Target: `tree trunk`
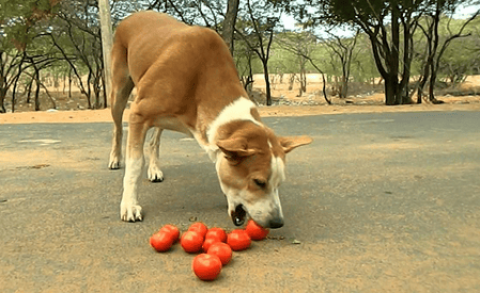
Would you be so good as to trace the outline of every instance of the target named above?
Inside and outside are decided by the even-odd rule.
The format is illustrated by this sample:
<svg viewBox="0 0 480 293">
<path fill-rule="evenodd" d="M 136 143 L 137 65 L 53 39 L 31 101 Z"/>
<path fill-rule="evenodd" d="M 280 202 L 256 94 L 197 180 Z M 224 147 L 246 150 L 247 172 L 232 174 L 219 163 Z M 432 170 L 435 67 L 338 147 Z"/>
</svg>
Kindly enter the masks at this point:
<svg viewBox="0 0 480 293">
<path fill-rule="evenodd" d="M 424 67 L 424 71 L 420 79 L 417 91 L 417 104 L 421 104 L 422 103 L 423 91 L 428 78 L 430 74 L 430 67 L 428 64 L 430 57 L 428 57 L 428 59 L 425 63 Z"/>
<path fill-rule="evenodd" d="M 289 90 L 290 92 L 293 88 L 294 83 L 295 81 L 296 75 L 297 74 L 294 73 L 290 74 L 289 83 L 288 91 Z"/>
<path fill-rule="evenodd" d="M 101 36 L 102 57 L 105 81 L 106 92 L 110 92 L 112 83 L 111 80 L 111 52 L 113 45 L 112 27 L 111 18 L 111 13 L 110 2 L 107 0 L 99 0 L 98 3 L 99 12 L 100 16 Z M 98 97 L 96 97 L 96 107 L 98 104 Z"/>
<path fill-rule="evenodd" d="M 414 45 L 412 35 L 415 32 L 416 24 L 412 27 L 410 15 L 405 18 L 407 19 L 402 19 L 404 35 L 403 36 L 404 40 L 403 45 L 404 45 L 403 56 L 403 70 L 402 79 L 400 84 L 400 88 L 402 92 L 402 104 L 413 104 L 410 92 L 410 79 L 411 71 L 410 71 L 412 59 L 412 54 L 414 49 Z"/>
<path fill-rule="evenodd" d="M 323 84 L 322 89 L 324 97 L 324 98 L 326 101 L 328 105 L 331 105 L 332 104 L 330 100 L 327 98 L 326 91 L 326 80 L 325 75 L 323 71 L 321 71 Z"/>
<path fill-rule="evenodd" d="M 433 17 L 433 30 L 432 39 L 433 41 L 432 52 L 430 55 L 429 63 L 430 64 L 426 65 L 430 67 L 430 71 L 429 94 L 429 100 L 434 103 L 435 103 L 436 100 L 433 93 L 434 88 L 436 79 L 436 71 L 434 57 L 437 51 L 439 43 L 438 24 L 439 26 L 440 16 L 440 12 L 439 5 L 437 2 L 437 6 L 435 14 Z"/>
<path fill-rule="evenodd" d="M 34 99 L 35 103 L 35 111 L 39 111 L 40 109 L 40 103 L 39 99 L 40 87 L 39 73 L 37 69 L 35 67 L 35 77 L 36 87 Z"/>
<path fill-rule="evenodd" d="M 398 80 L 397 82 L 398 77 L 395 76 L 395 77 L 390 74 L 390 76 L 389 77 L 385 79 L 385 89 L 386 105 L 397 105 L 398 103 Z"/>
<path fill-rule="evenodd" d="M 263 67 L 266 86 L 266 105 L 271 107 L 272 103 L 271 90 L 270 85 L 270 81 L 269 77 L 268 68 L 266 60 L 262 60 Z"/>
<path fill-rule="evenodd" d="M 372 47 L 372 51 L 375 63 L 376 66 L 381 75 L 380 83 L 383 78 L 384 83 L 385 93 L 385 105 L 394 105 L 395 101 L 395 92 L 392 80 L 391 81 L 390 75 L 384 67 L 382 63 L 381 55 L 379 51 L 380 42 L 376 40 L 376 35 L 369 35 L 371 41 Z M 386 58 L 391 58 L 387 54 Z M 386 59 L 387 63 L 388 63 L 389 59 Z"/>
<path fill-rule="evenodd" d="M 392 49 L 390 66 L 390 76 L 394 94 L 394 104 L 398 105 L 402 103 L 402 92 L 399 88 L 399 83 L 398 79 L 399 73 L 399 62 L 400 60 L 399 55 L 400 37 L 399 14 L 399 9 L 397 5 L 393 5 L 392 10 Z"/>
<path fill-rule="evenodd" d="M 0 113 L 6 113 L 6 109 L 4 105 L 4 101 L 7 93 L 7 89 L 5 88 L 1 88 L 0 91 Z"/>
<path fill-rule="evenodd" d="M 103 108 L 107 108 L 108 106 L 108 96 L 107 91 L 105 85 L 105 80 L 106 79 L 102 78 L 103 88 Z"/>
<path fill-rule="evenodd" d="M 434 90 L 436 79 L 437 73 L 436 75 L 436 70 L 433 68 L 432 69 L 432 73 L 430 78 L 429 87 L 429 100 L 434 104 L 441 104 L 445 102 L 443 101 L 435 99 Z M 434 68 L 434 64 L 432 62 L 432 68 L 433 66 Z"/>
<path fill-rule="evenodd" d="M 239 4 L 239 0 L 228 0 L 227 9 L 226 16 L 225 14 L 224 26 L 222 34 L 222 36 L 224 40 L 227 44 L 229 48 L 232 55 L 233 55 L 234 51 L 234 34 L 235 26 L 238 10 Z"/>
<path fill-rule="evenodd" d="M 339 94 L 340 98 L 346 98 L 347 96 L 348 85 L 348 81 L 345 75 L 346 74 L 343 74 L 339 89 Z"/>
<path fill-rule="evenodd" d="M 84 94 L 86 94 L 88 109 L 92 109 L 91 96 L 91 84 L 92 70 L 89 66 L 89 71 L 87 81 L 87 92 Z"/>
<path fill-rule="evenodd" d="M 65 95 L 66 85 L 66 72 L 64 72 L 63 75 L 63 86 L 62 91 L 63 95 Z"/>
<path fill-rule="evenodd" d="M 23 70 L 22 66 L 26 57 L 26 53 L 24 51 L 22 57 L 18 65 L 18 70 L 13 80 L 14 80 L 14 84 L 12 92 L 12 96 L 11 100 L 12 104 L 12 113 L 14 113 L 16 100 L 16 94 L 19 80 Z"/>
<path fill-rule="evenodd" d="M 16 95 L 18 84 L 20 77 L 20 73 L 16 76 L 14 84 L 12 91 L 12 96 L 11 100 L 12 104 L 12 113 L 14 113 L 16 100 Z M 21 72 L 21 68 L 19 68 L 19 72 Z"/>
<path fill-rule="evenodd" d="M 30 81 L 26 90 L 27 98 L 26 102 L 29 104 L 31 103 L 31 98 L 32 88 L 34 80 L 34 77 L 32 77 Z"/>
<path fill-rule="evenodd" d="M 306 90 L 306 74 L 305 65 L 305 61 L 303 57 L 299 57 L 301 58 L 300 63 L 300 77 L 299 79 L 300 85 L 298 97 L 301 97 L 304 92 L 305 94 Z"/>
<path fill-rule="evenodd" d="M 249 95 L 251 92 L 252 88 L 251 84 L 253 83 L 253 79 L 252 60 L 251 56 L 252 52 L 247 50 L 246 51 L 246 55 L 248 67 L 248 74 L 246 78 L 243 76 L 241 77 L 243 84 L 244 88 L 247 92 Z"/>
<path fill-rule="evenodd" d="M 69 80 L 68 83 L 69 83 L 68 90 L 68 97 L 71 98 L 72 96 L 72 70 L 70 67 L 68 79 Z"/>
</svg>

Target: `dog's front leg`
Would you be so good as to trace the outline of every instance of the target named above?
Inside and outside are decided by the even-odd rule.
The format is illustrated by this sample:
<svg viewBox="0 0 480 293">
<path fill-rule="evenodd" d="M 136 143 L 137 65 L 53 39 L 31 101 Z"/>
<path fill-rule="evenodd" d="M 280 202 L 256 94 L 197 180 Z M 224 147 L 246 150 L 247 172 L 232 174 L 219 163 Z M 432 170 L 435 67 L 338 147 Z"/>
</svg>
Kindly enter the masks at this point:
<svg viewBox="0 0 480 293">
<path fill-rule="evenodd" d="M 145 135 L 148 128 L 144 123 L 137 120 L 141 117 L 133 113 L 130 116 L 129 128 L 127 142 L 126 157 L 125 166 L 124 187 L 121 205 L 121 219 L 124 221 L 133 222 L 142 220 L 141 207 L 138 203 L 138 190 L 144 164 L 143 148 L 145 139 Z"/>
</svg>

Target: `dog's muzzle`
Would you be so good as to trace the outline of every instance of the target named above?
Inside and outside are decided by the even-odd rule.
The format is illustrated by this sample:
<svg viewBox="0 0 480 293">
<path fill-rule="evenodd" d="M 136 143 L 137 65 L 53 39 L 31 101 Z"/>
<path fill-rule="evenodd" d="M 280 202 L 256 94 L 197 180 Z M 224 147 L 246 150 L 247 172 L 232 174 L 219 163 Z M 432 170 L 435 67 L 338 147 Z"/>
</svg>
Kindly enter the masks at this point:
<svg viewBox="0 0 480 293">
<path fill-rule="evenodd" d="M 246 216 L 246 212 L 242 204 L 240 204 L 236 206 L 234 211 L 231 212 L 231 217 L 233 222 L 235 226 L 242 226 L 245 222 Z"/>
<path fill-rule="evenodd" d="M 274 215 L 276 216 L 265 218 L 267 219 L 254 219 L 257 223 L 258 224 L 264 228 L 276 229 L 279 228 L 283 227 L 284 223 L 284 221 L 283 216 L 279 215 Z M 241 204 L 240 204 L 235 207 L 235 210 L 231 212 L 231 217 L 233 222 L 235 226 L 241 226 L 245 223 L 247 214 L 246 208 Z"/>
</svg>

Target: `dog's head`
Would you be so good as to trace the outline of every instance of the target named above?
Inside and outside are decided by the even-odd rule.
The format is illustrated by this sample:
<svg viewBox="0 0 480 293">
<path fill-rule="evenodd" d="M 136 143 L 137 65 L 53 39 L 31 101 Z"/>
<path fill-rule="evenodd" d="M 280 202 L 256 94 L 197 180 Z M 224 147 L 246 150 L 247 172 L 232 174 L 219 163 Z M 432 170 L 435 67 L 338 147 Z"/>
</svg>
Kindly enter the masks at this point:
<svg viewBox="0 0 480 293">
<path fill-rule="evenodd" d="M 285 179 L 285 158 L 287 153 L 297 147 L 311 143 L 312 139 L 308 136 L 294 137 L 276 137 L 270 129 L 247 121 L 248 125 L 243 125 L 242 130 L 229 134 L 227 138 L 218 140 L 217 145 L 221 151 L 217 159 L 216 168 L 222 190 L 227 197 L 229 213 L 235 225 L 240 226 L 245 222 L 246 214 L 261 226 L 267 228 L 281 228 L 284 222 L 282 209 L 279 197 L 279 186 Z"/>
</svg>

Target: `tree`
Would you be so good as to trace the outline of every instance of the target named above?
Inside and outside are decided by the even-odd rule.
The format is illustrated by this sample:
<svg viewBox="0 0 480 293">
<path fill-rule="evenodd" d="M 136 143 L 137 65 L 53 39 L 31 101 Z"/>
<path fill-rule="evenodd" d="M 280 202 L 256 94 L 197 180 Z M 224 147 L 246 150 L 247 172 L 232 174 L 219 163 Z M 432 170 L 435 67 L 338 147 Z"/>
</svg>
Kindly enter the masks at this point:
<svg viewBox="0 0 480 293">
<path fill-rule="evenodd" d="M 237 40 L 233 55 L 234 61 L 242 83 L 247 93 L 251 93 L 251 86 L 253 82 L 253 70 L 252 65 L 253 67 L 252 61 L 254 57 L 254 53 L 246 46 L 245 42 L 241 40 Z"/>
<path fill-rule="evenodd" d="M 351 69 L 351 65 L 354 58 L 353 54 L 357 41 L 360 32 L 357 28 L 353 37 L 351 38 L 343 38 L 336 35 L 331 32 L 331 30 L 327 30 L 327 33 L 330 35 L 331 39 L 327 39 L 322 42 L 337 57 L 340 62 L 341 66 L 341 77 L 340 84 L 338 92 L 340 98 L 346 98 L 348 93 L 348 85 L 350 77 Z"/>
<path fill-rule="evenodd" d="M 297 32 L 293 32 L 287 33 L 280 35 L 278 42 L 283 49 L 293 53 L 298 56 L 302 60 L 307 61 L 322 75 L 323 85 L 323 92 L 324 98 L 330 106 L 331 102 L 327 97 L 326 92 L 326 80 L 324 71 L 314 62 L 311 55 L 315 47 L 317 37 L 310 32 L 306 31 L 301 33 Z M 300 71 L 305 73 L 305 63 L 300 63 Z M 302 87 L 299 92 L 302 93 Z M 306 92 L 306 84 L 304 89 Z"/>
<path fill-rule="evenodd" d="M 297 70 L 299 71 L 300 79 L 299 77 L 300 85 L 298 97 L 307 91 L 306 76 L 306 65 L 310 57 L 311 60 L 311 54 L 316 45 L 317 38 L 309 31 L 305 31 L 303 32 L 288 32 L 278 35 L 277 42 L 281 48 L 287 51 L 294 53 L 296 57 L 296 62 L 298 66 Z"/>
<path fill-rule="evenodd" d="M 217 19 L 219 15 L 223 15 L 224 7 L 224 1 L 202 0 L 154 0 L 154 2 L 148 5 L 147 9 L 151 9 L 170 14 L 171 15 L 179 19 L 183 22 L 192 25 L 202 25 L 213 29 L 219 33 L 221 19 Z"/>
<path fill-rule="evenodd" d="M 112 83 L 111 82 L 111 52 L 113 45 L 112 25 L 111 16 L 111 8 L 108 0 L 99 0 L 98 3 L 100 23 L 101 27 L 102 47 L 102 51 L 104 74 L 103 76 L 104 80 L 104 96 L 105 98 L 104 105 L 106 108 L 107 104 L 108 96 L 111 90 Z"/>
<path fill-rule="evenodd" d="M 426 4 L 419 0 L 392 0 L 388 1 L 372 0 L 362 0 L 346 2 L 342 0 L 307 0 L 305 4 L 298 4 L 292 5 L 290 1 L 272 0 L 277 5 L 282 5 L 290 11 L 301 11 L 297 14 L 301 18 L 308 18 L 307 24 L 314 25 L 321 23 L 331 25 L 349 25 L 360 28 L 369 38 L 372 48 L 372 52 L 376 66 L 385 83 L 385 101 L 388 106 L 408 102 L 404 97 L 406 92 L 410 75 L 410 66 L 412 59 L 413 44 L 412 39 L 418 17 L 421 15 L 421 4 Z"/>
<path fill-rule="evenodd" d="M 2 43 L 2 47 L 0 50 L 0 113 L 6 113 L 6 109 L 4 103 L 7 93 L 10 88 L 14 83 L 17 78 L 21 64 L 23 63 L 24 58 L 24 54 L 14 48 L 5 48 Z"/>
<path fill-rule="evenodd" d="M 0 113 L 5 113 L 6 110 L 4 104 L 5 98 L 8 91 L 12 85 L 16 85 L 22 73 L 25 68 L 24 63 L 27 59 L 27 52 L 26 54 L 27 45 L 31 43 L 33 38 L 38 35 L 38 31 L 36 30 L 37 24 L 45 21 L 54 16 L 59 6 L 59 0 L 22 0 L 18 1 L 0 0 L 0 99 Z M 14 110 L 15 100 L 15 92 L 12 97 L 12 110 Z"/>
<path fill-rule="evenodd" d="M 410 76 L 410 67 L 412 59 L 413 45 L 413 35 L 415 31 L 420 9 L 420 1 L 409 0 L 371 1 L 360 1 L 352 3 L 352 5 L 341 5 L 340 1 L 332 0 L 322 1 L 324 4 L 329 2 L 333 4 L 327 15 L 332 21 L 341 23 L 352 22 L 362 29 L 368 36 L 371 43 L 374 60 L 377 68 L 385 83 L 385 94 L 386 98 L 385 103 L 391 105 L 408 103 L 408 84 Z"/>
<path fill-rule="evenodd" d="M 46 32 L 44 35 L 49 37 L 54 45 L 67 63 L 71 66 L 72 70 L 77 78 L 81 93 L 85 95 L 89 109 L 95 108 L 96 109 L 107 106 L 107 96 L 105 82 L 101 35 L 98 19 L 98 3 L 94 0 L 88 0 L 84 1 L 75 1 L 63 2 L 56 21 L 50 24 L 57 29 Z M 83 83 L 82 76 L 87 73 L 87 82 Z M 77 12 L 82 10 L 82 14 Z"/>
<path fill-rule="evenodd" d="M 438 71 L 441 66 L 441 59 L 446 50 L 453 40 L 459 38 L 469 36 L 471 33 L 463 34 L 463 32 L 468 24 L 476 18 L 480 13 L 480 9 L 465 21 L 456 32 L 453 32 L 451 26 L 452 17 L 458 6 L 463 1 L 453 0 L 448 1 L 442 0 L 441 1 L 437 0 L 433 9 L 425 13 L 425 23 L 419 22 L 419 26 L 425 37 L 426 37 L 427 45 L 426 59 L 423 66 L 423 72 L 419 82 L 417 93 L 417 103 L 421 103 L 422 99 L 424 85 L 429 81 L 429 92 L 428 96 L 430 101 L 435 104 L 444 103 L 435 98 L 434 91 L 435 84 L 437 79 Z M 445 19 L 447 19 L 447 25 L 446 27 L 447 33 L 440 47 L 440 40 L 442 36 L 439 33 L 440 22 Z M 450 16 L 441 16 L 447 12 Z"/>
<path fill-rule="evenodd" d="M 240 0 L 228 0 L 228 3 L 224 21 L 223 23 L 223 27 L 222 36 L 225 41 L 229 47 L 230 51 L 233 56 L 234 50 L 234 40 L 235 26 L 238 13 L 239 4 Z"/>
<path fill-rule="evenodd" d="M 268 67 L 268 61 L 270 57 L 270 52 L 273 39 L 275 32 L 275 28 L 279 21 L 281 13 L 281 9 L 275 9 L 273 5 L 267 1 L 255 1 L 247 0 L 246 4 L 247 8 L 246 15 L 243 16 L 245 21 L 237 28 L 235 30 L 245 42 L 251 51 L 252 50 L 258 57 L 262 64 L 266 85 L 266 103 L 269 107 L 272 103 L 269 74 Z M 269 15 L 265 15 L 265 12 L 269 12 Z"/>
</svg>

